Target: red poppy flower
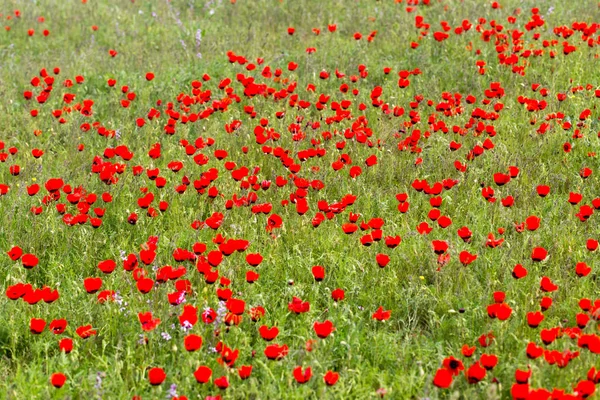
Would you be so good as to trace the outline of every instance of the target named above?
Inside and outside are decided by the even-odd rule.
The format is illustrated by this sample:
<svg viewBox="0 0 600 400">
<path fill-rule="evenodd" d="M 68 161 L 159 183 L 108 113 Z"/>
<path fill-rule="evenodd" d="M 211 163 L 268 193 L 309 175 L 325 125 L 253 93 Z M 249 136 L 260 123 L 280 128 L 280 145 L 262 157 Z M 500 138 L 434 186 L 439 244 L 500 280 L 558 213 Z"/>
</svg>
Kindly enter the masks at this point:
<svg viewBox="0 0 600 400">
<path fill-rule="evenodd" d="M 561 332 L 559 327 L 555 327 L 557 328 L 547 329 L 542 329 L 540 332 L 540 337 L 542 341 L 545 345 L 548 345 L 554 342 L 557 338 Z"/>
<path fill-rule="evenodd" d="M 437 370 L 433 380 L 433 384 L 438 387 L 444 389 L 448 388 L 451 386 L 453 379 L 452 373 L 445 368 L 441 368 Z"/>
<path fill-rule="evenodd" d="M 259 328 L 259 332 L 262 338 L 267 341 L 271 341 L 277 337 L 279 333 L 279 329 L 275 326 L 269 328 L 265 325 L 263 325 Z"/>
<path fill-rule="evenodd" d="M 358 230 L 358 226 L 356 224 L 352 223 L 346 223 L 342 225 L 342 229 L 345 234 L 351 234 L 357 231 Z"/>
<path fill-rule="evenodd" d="M 386 236 L 385 239 L 385 243 L 387 247 L 391 249 L 395 248 L 400 244 L 402 240 L 400 236 L 398 235 L 397 235 L 393 237 L 391 236 Z"/>
<path fill-rule="evenodd" d="M 330 370 L 324 375 L 324 379 L 325 383 L 329 386 L 332 386 L 336 384 L 339 379 L 339 374 Z"/>
<path fill-rule="evenodd" d="M 207 383 L 210 379 L 212 374 L 212 370 L 209 367 L 205 366 L 199 366 L 194 373 L 194 376 L 198 383 Z"/>
<path fill-rule="evenodd" d="M 293 297 L 292 302 L 288 303 L 288 309 L 293 312 L 297 314 L 308 312 L 310 309 L 310 304 L 308 301 L 304 302 L 299 298 L 295 297 Z"/>
<path fill-rule="evenodd" d="M 542 247 L 537 247 L 533 249 L 531 257 L 533 261 L 537 262 L 542 261 L 547 258 L 548 254 L 547 250 Z"/>
<path fill-rule="evenodd" d="M 591 267 L 589 267 L 586 263 L 582 262 L 579 262 L 576 264 L 575 271 L 578 277 L 584 277 L 588 275 L 591 271 Z"/>
<path fill-rule="evenodd" d="M 269 232 L 276 228 L 281 228 L 282 224 L 282 219 L 279 215 L 275 214 L 273 214 L 268 217 L 267 222 L 267 229 L 266 227 L 267 232 Z"/>
<path fill-rule="evenodd" d="M 544 312 L 550 308 L 553 302 L 552 298 L 545 296 L 547 297 L 543 297 L 540 301 L 540 305 L 542 312 Z"/>
<path fill-rule="evenodd" d="M 576 313 L 576 322 L 577 326 L 581 329 L 583 329 L 586 327 L 590 320 L 590 316 L 587 314 L 582 313 L 578 313 L 577 315 Z"/>
<path fill-rule="evenodd" d="M 473 384 L 477 383 L 484 379 L 486 375 L 486 371 L 481 365 L 479 362 L 477 362 L 467 369 L 465 373 L 467 378 L 468 383 Z"/>
<path fill-rule="evenodd" d="M 545 197 L 549 194 L 550 190 L 550 187 L 546 185 L 538 185 L 536 189 L 537 192 L 540 197 Z"/>
<path fill-rule="evenodd" d="M 448 244 L 446 241 L 438 240 L 433 240 L 432 242 L 432 246 L 435 253 L 439 255 L 445 253 L 448 249 Z"/>
<path fill-rule="evenodd" d="M 476 347 L 474 346 L 470 347 L 466 344 L 464 344 L 461 349 L 461 354 L 466 357 L 471 357 L 474 353 L 476 349 Z"/>
<path fill-rule="evenodd" d="M 449 217 L 445 216 L 440 216 L 437 220 L 439 226 L 443 229 L 444 229 L 451 225 L 452 224 L 452 220 Z"/>
<path fill-rule="evenodd" d="M 497 318 L 502 321 L 507 320 L 512 313 L 512 309 L 508 304 L 504 303 L 494 303 L 487 307 L 488 316 L 491 318 Z"/>
<path fill-rule="evenodd" d="M 309 381 L 312 376 L 312 371 L 311 367 L 306 367 L 304 371 L 302 371 L 302 367 L 298 365 L 293 371 L 293 375 L 297 383 L 303 384 Z"/>
<path fill-rule="evenodd" d="M 253 253 L 250 254 L 247 254 L 246 258 L 246 262 L 250 265 L 255 267 L 259 265 L 263 260 L 262 254 L 258 253 L 251 254 Z"/>
<path fill-rule="evenodd" d="M 434 32 L 434 39 L 439 42 L 441 42 L 448 38 L 449 36 L 447 33 L 438 31 L 439 32 Z"/>
<path fill-rule="evenodd" d="M 189 304 L 184 306 L 184 309 L 182 313 L 179 317 L 179 320 L 182 327 L 187 323 L 193 326 L 198 322 L 197 308 Z M 209 309 L 213 313 L 208 313 L 210 314 L 214 313 L 215 318 L 216 316 L 215 310 Z M 204 312 L 203 314 L 203 320 L 204 318 Z"/>
<path fill-rule="evenodd" d="M 517 383 L 522 384 L 528 383 L 530 377 L 532 372 L 530 368 L 526 371 L 518 369 L 515 372 L 515 379 Z"/>
<path fill-rule="evenodd" d="M 492 342 L 495 337 L 494 337 L 493 333 L 489 332 L 491 333 L 483 334 L 478 338 L 478 341 L 481 347 L 488 347 Z"/>
<path fill-rule="evenodd" d="M 321 323 L 317 322 L 314 322 L 313 327 L 315 332 L 319 338 L 325 338 L 329 336 L 335 329 L 331 321 L 327 320 Z"/>
<path fill-rule="evenodd" d="M 20 259 L 23 254 L 23 252 L 21 248 L 17 246 L 15 246 L 11 248 L 7 253 L 11 260 L 16 261 Z"/>
<path fill-rule="evenodd" d="M 216 350 L 219 352 L 220 356 L 217 360 L 218 363 L 222 365 L 226 365 L 229 367 L 233 367 L 239 355 L 239 350 L 235 349 L 235 350 L 228 347 L 223 342 L 219 342 L 216 347 Z"/>
<path fill-rule="evenodd" d="M 68 324 L 66 320 L 64 319 L 54 319 L 49 325 L 49 330 L 53 333 L 59 335 L 57 334 L 62 334 L 65 330 Z"/>
<path fill-rule="evenodd" d="M 521 264 L 518 264 L 513 268 L 512 275 L 515 279 L 520 279 L 526 276 L 528 272 Z"/>
<path fill-rule="evenodd" d="M 337 302 L 343 300 L 345 297 L 345 291 L 339 288 L 334 290 L 333 290 L 331 294 L 333 300 Z"/>
<path fill-rule="evenodd" d="M 487 370 L 491 370 L 492 369 L 496 366 L 498 362 L 498 358 L 497 356 L 492 354 L 490 355 L 486 354 L 482 354 L 480 358 L 480 362 L 483 367 Z"/>
<path fill-rule="evenodd" d="M 540 225 L 540 218 L 532 215 L 533 216 L 528 217 L 525 221 L 526 228 L 531 231 L 534 231 L 538 229 Z"/>
<path fill-rule="evenodd" d="M 472 254 L 467 251 L 462 251 L 459 255 L 459 259 L 463 266 L 466 266 L 470 264 L 478 258 L 477 254 Z"/>
<path fill-rule="evenodd" d="M 312 269 L 312 274 L 315 280 L 315 281 L 319 282 L 323 280 L 325 275 L 325 271 L 324 267 L 320 266 L 313 266 Z"/>
<path fill-rule="evenodd" d="M 595 383 L 595 384 L 600 383 L 600 371 L 598 370 L 594 367 L 593 367 L 588 371 L 587 378 L 587 379 Z"/>
<path fill-rule="evenodd" d="M 288 346 L 284 344 L 284 345 L 273 344 L 266 347 L 264 351 L 265 356 L 269 359 L 274 360 L 279 360 L 283 358 L 287 355 L 289 350 Z"/>
<path fill-rule="evenodd" d="M 505 292 L 499 291 L 497 291 L 493 293 L 494 302 L 499 304 L 504 302 L 506 298 L 506 296 Z"/>
<path fill-rule="evenodd" d="M 70 338 L 64 338 L 59 341 L 59 349 L 67 354 L 71 352 L 73 348 L 73 340 Z"/>
<path fill-rule="evenodd" d="M 529 384 L 525 383 L 521 384 L 522 383 L 514 383 L 511 387 L 511 394 L 513 399 L 516 400 L 524 400 L 528 399 L 531 393 L 530 389 Z"/>
<path fill-rule="evenodd" d="M 166 378 L 166 374 L 163 369 L 158 367 L 153 367 L 155 368 L 151 368 L 148 372 L 148 377 L 150 384 L 154 386 L 162 384 Z"/>
<path fill-rule="evenodd" d="M 249 283 L 253 283 L 257 281 L 259 277 L 259 274 L 253 271 L 247 271 L 246 274 L 246 281 Z"/>
<path fill-rule="evenodd" d="M 154 286 L 154 282 L 151 278 L 142 277 L 136 282 L 136 286 L 139 291 L 143 294 L 145 294 L 150 292 Z"/>
<path fill-rule="evenodd" d="M 383 268 L 388 265 L 390 261 L 390 257 L 388 255 L 379 253 L 381 254 L 379 254 L 376 255 L 376 261 L 379 266 L 379 267 Z"/>
<path fill-rule="evenodd" d="M 593 215 L 594 211 L 594 209 L 588 205 L 584 205 L 580 207 L 579 212 L 574 215 L 580 219 L 581 223 L 586 221 Z"/>
<path fill-rule="evenodd" d="M 462 362 L 452 356 L 445 358 L 442 363 L 444 369 L 448 370 L 454 376 L 458 376 L 460 372 L 460 371 L 464 370 L 464 366 Z"/>
<path fill-rule="evenodd" d="M 43 319 L 33 318 L 30 321 L 30 329 L 31 333 L 36 334 L 41 334 L 45 328 L 47 322 Z"/>
<path fill-rule="evenodd" d="M 575 205 L 579 203 L 582 199 L 583 197 L 580 193 L 570 192 L 569 195 L 568 202 L 573 205 Z"/>
<path fill-rule="evenodd" d="M 65 383 L 67 379 L 67 378 L 63 373 L 57 372 L 59 373 L 53 373 L 51 376 L 50 381 L 53 386 L 57 388 L 61 388 Z"/>
<path fill-rule="evenodd" d="M 22 265 L 27 269 L 30 269 L 38 265 L 39 261 L 37 257 L 35 255 L 31 254 L 23 254 L 21 258 Z"/>
<path fill-rule="evenodd" d="M 211 308 L 206 309 L 202 314 L 202 319 L 205 324 L 209 324 L 215 321 L 217 315 L 216 311 Z M 188 320 L 186 319 L 185 318 L 184 322 Z"/>
<path fill-rule="evenodd" d="M 227 300 L 226 305 L 227 309 L 232 313 L 236 315 L 241 315 L 244 313 L 245 307 L 245 303 L 244 301 L 240 299 L 230 298 L 231 299 Z"/>
<path fill-rule="evenodd" d="M 464 242 L 469 243 L 471 239 L 472 235 L 472 232 L 468 227 L 464 226 L 460 228 L 459 228 L 457 232 L 459 236 Z"/>
<path fill-rule="evenodd" d="M 391 311 L 389 310 L 385 311 L 381 305 L 374 314 L 373 312 L 372 318 L 375 319 L 379 321 L 383 321 L 388 320 L 391 316 Z"/>
<path fill-rule="evenodd" d="M 102 284 L 102 279 L 100 278 L 86 278 L 83 283 L 85 288 L 86 292 L 91 294 L 95 293 L 101 288 Z"/>
<path fill-rule="evenodd" d="M 540 289 L 545 292 L 552 292 L 557 290 L 558 286 L 553 283 L 548 277 L 544 276 L 541 280 L 540 285 Z"/>
<path fill-rule="evenodd" d="M 97 334 L 97 331 L 92 329 L 92 325 L 84 325 L 86 326 L 81 326 L 76 329 L 76 333 L 83 339 L 89 338 L 89 337 Z"/>
<path fill-rule="evenodd" d="M 534 328 L 538 327 L 540 323 L 544 320 L 544 316 L 541 312 L 537 311 L 538 312 L 531 312 L 527 313 L 527 322 L 530 327 Z"/>
<path fill-rule="evenodd" d="M 252 372 L 253 367 L 250 365 L 243 365 L 238 368 L 238 374 L 241 379 L 244 380 L 249 378 Z"/>
<path fill-rule="evenodd" d="M 502 186 L 508 183 L 511 179 L 510 175 L 502 173 L 495 173 L 493 176 L 494 181 L 498 186 Z"/>
<path fill-rule="evenodd" d="M 595 392 L 596 388 L 594 382 L 590 380 L 583 380 L 579 382 L 578 382 L 576 386 L 573 388 L 575 394 L 579 397 L 585 399 L 592 396 Z"/>
<path fill-rule="evenodd" d="M 214 383 L 218 388 L 223 390 L 229 387 L 229 382 L 226 376 L 222 376 L 214 380 Z"/>
<path fill-rule="evenodd" d="M 187 351 L 190 352 L 196 351 L 200 349 L 202 345 L 202 338 L 198 335 L 194 334 L 191 334 L 184 337 L 184 346 Z"/>
<path fill-rule="evenodd" d="M 116 262 L 113 260 L 105 260 L 98 263 L 98 267 L 103 273 L 108 274 L 112 273 L 116 267 Z"/>
<path fill-rule="evenodd" d="M 538 358 L 543 355 L 544 350 L 541 346 L 537 346 L 534 342 L 529 342 L 526 349 L 527 357 L 531 359 L 534 359 Z"/>
</svg>

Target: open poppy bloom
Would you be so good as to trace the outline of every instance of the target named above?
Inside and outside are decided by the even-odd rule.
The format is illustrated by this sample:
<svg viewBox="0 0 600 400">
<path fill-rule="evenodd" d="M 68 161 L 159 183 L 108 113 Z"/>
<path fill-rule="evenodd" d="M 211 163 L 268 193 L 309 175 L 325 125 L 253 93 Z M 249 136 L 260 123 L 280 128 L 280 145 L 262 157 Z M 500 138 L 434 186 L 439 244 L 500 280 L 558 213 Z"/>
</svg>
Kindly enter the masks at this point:
<svg viewBox="0 0 600 400">
<path fill-rule="evenodd" d="M 49 330 L 53 333 L 57 335 L 62 334 L 65 330 L 68 324 L 66 320 L 64 319 L 54 319 L 49 325 Z"/>
<path fill-rule="evenodd" d="M 30 322 L 30 329 L 31 333 L 36 334 L 41 334 L 43 331 L 46 325 L 46 321 L 42 319 L 40 319 L 32 318 Z"/>
<path fill-rule="evenodd" d="M 486 375 L 486 369 L 481 366 L 480 362 L 476 362 L 468 368 L 465 372 L 467 379 L 468 383 L 473 384 L 477 383 L 484 379 Z"/>
<path fill-rule="evenodd" d="M 157 318 L 153 318 L 151 311 L 146 313 L 140 313 L 138 314 L 138 318 L 142 327 L 143 331 L 151 331 L 153 330 L 160 324 L 161 320 Z"/>
<path fill-rule="evenodd" d="M 283 358 L 287 355 L 289 350 L 287 345 L 282 345 L 274 344 L 266 347 L 264 353 L 267 358 L 273 360 L 279 360 Z"/>
<path fill-rule="evenodd" d="M 372 316 L 372 318 L 377 320 L 380 321 L 384 321 L 389 319 L 391 315 L 391 311 L 389 310 L 385 311 L 381 305 Z"/>
<path fill-rule="evenodd" d="M 50 381 L 53 386 L 57 388 L 61 388 L 65 383 L 67 379 L 67 378 L 63 373 L 57 372 L 58 373 L 53 373 L 50 378 Z"/>
<path fill-rule="evenodd" d="M 303 384 L 309 381 L 312 375 L 312 371 L 311 367 L 307 367 L 303 371 L 301 366 L 297 366 L 293 371 L 293 376 L 297 383 Z"/>
<path fill-rule="evenodd" d="M 215 386 L 216 386 L 220 389 L 225 389 L 229 387 L 229 382 L 226 376 L 222 376 L 222 377 L 215 379 L 214 382 Z"/>
<path fill-rule="evenodd" d="M 450 372 L 453 376 L 458 376 L 460 373 L 460 371 L 464 370 L 464 366 L 462 362 L 462 361 L 457 359 L 452 356 L 445 358 L 442 363 L 443 368 Z M 443 374 L 441 374 L 441 378 L 443 378 Z"/>
<path fill-rule="evenodd" d="M 205 366 L 199 366 L 194 373 L 194 376 L 198 383 L 207 383 L 210 379 L 212 374 L 212 370 L 209 367 Z"/>
<path fill-rule="evenodd" d="M 293 301 L 288 304 L 288 309 L 293 312 L 297 314 L 308 312 L 310 309 L 310 305 L 308 301 L 304 302 L 299 298 L 295 297 L 294 296 L 292 300 Z"/>
<path fill-rule="evenodd" d="M 270 341 L 276 338 L 279 333 L 279 329 L 275 326 L 269 328 L 265 325 L 262 325 L 259 329 L 259 333 L 264 340 L 269 341 Z"/>
<path fill-rule="evenodd" d="M 533 249 L 531 257 L 533 261 L 543 261 L 548 255 L 548 254 L 547 250 L 542 247 L 537 247 Z"/>
<path fill-rule="evenodd" d="M 158 385 L 162 384 L 166 378 L 166 375 L 163 369 L 158 367 L 153 367 L 155 368 L 151 368 L 148 372 L 148 379 L 151 385 L 155 386 Z"/>
<path fill-rule="evenodd" d="M 241 379 L 244 380 L 249 378 L 252 372 L 252 365 L 243 365 L 245 366 L 240 366 L 238 369 L 238 374 Z"/>
<path fill-rule="evenodd" d="M 332 386 L 336 384 L 339 379 L 339 374 L 335 372 L 332 371 L 328 371 L 324 376 L 324 380 L 325 382 L 328 386 Z"/>
<path fill-rule="evenodd" d="M 86 339 L 92 336 L 97 334 L 97 331 L 93 329 L 91 325 L 84 325 L 86 326 L 81 326 L 76 329 L 76 333 L 83 339 Z"/>
<path fill-rule="evenodd" d="M 189 334 L 191 335 L 187 335 L 184 339 L 184 346 L 187 351 L 191 352 L 196 351 L 200 349 L 202 345 L 202 339 L 199 335 L 193 334 Z"/>
<path fill-rule="evenodd" d="M 322 323 L 316 322 L 314 322 L 313 327 L 315 332 L 319 338 L 325 338 L 329 336 L 333 331 L 335 329 L 331 321 L 327 320 Z"/>
<path fill-rule="evenodd" d="M 453 374 L 448 369 L 444 368 L 441 368 L 437 370 L 433 379 L 433 384 L 438 387 L 444 389 L 445 389 L 450 387 L 453 381 Z"/>
</svg>

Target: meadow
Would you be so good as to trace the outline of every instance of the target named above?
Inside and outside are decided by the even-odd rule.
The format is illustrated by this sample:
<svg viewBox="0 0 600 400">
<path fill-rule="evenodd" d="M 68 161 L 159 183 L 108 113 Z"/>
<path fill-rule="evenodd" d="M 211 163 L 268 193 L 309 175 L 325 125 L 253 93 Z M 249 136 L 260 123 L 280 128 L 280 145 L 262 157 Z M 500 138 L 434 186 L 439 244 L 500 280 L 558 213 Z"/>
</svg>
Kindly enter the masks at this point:
<svg viewBox="0 0 600 400">
<path fill-rule="evenodd" d="M 593 398 L 600 379 L 599 214 L 600 90 L 600 5 L 597 1 L 361 0 L 263 0 L 0 1 L 0 398 L 13 399 L 574 399 Z"/>
</svg>

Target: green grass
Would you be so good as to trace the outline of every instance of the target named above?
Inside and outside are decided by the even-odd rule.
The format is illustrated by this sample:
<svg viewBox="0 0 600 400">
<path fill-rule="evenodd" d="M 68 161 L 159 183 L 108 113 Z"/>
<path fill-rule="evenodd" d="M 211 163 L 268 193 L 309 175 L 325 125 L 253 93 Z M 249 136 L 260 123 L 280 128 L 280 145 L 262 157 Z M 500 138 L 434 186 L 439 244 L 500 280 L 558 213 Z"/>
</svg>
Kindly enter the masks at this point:
<svg viewBox="0 0 600 400">
<path fill-rule="evenodd" d="M 574 216 L 580 208 L 567 202 L 570 191 L 583 194 L 583 205 L 600 196 L 598 158 L 588 153 L 600 151 L 597 46 L 589 48 L 578 31 L 567 40 L 578 50 L 566 56 L 553 27 L 600 21 L 600 10 L 595 2 L 501 1 L 502 8 L 495 10 L 488 1 L 434 1 L 409 14 L 406 2 L 380 1 L 220 1 L 26 2 L 6 0 L 0 3 L 1 23 L 11 28 L 0 32 L 0 142 L 19 151 L 0 164 L 0 184 L 10 185 L 9 193 L 0 197 L 0 248 L 4 252 L 17 245 L 40 258 L 39 265 L 29 271 L 5 255 L 0 256 L 1 289 L 20 282 L 59 289 L 61 299 L 51 304 L 0 299 L 0 392 L 7 398 L 169 398 L 170 384 L 190 399 L 221 393 L 224 398 L 377 398 L 380 387 L 388 391 L 384 398 L 509 398 L 516 368 L 532 368 L 531 388 L 572 390 L 598 358 L 564 336 L 546 349 L 582 351 L 565 369 L 526 357 L 527 342 L 540 343 L 540 329 L 574 326 L 580 298 L 597 296 L 598 252 L 586 251 L 586 239 L 599 239 L 598 214 L 583 223 Z M 185 304 L 218 309 L 217 284 L 208 286 L 192 262 L 176 263 L 171 252 L 203 241 L 213 251 L 216 234 L 251 242 L 247 252 L 263 254 L 257 283 L 247 284 L 244 252 L 225 257 L 218 272 L 232 281 L 233 296 L 267 311 L 258 323 L 245 314 L 239 326 L 228 329 L 198 322 L 192 330 L 205 340 L 200 352 L 186 353 L 178 318 L 184 305 L 170 306 L 166 295 L 175 291 L 173 282 L 162 284 L 145 296 L 137 291 L 133 277 L 121 267 L 121 252 L 137 254 L 150 235 L 159 236 L 156 266 L 185 264 L 194 291 Z M 525 31 L 524 48 L 541 48 L 543 39 L 559 41 L 540 57 L 531 57 L 522 77 L 499 63 L 494 41 L 485 42 L 475 28 L 480 17 L 499 22 L 505 30 L 523 28 L 537 4 L 546 22 L 538 41 Z M 57 177 L 92 194 L 112 193 L 113 201 L 104 205 L 100 197 L 94 206 L 107 208 L 100 227 L 66 226 L 52 203 L 36 216 L 29 209 L 41 205 L 46 180 Z M 461 346 L 493 330 L 496 340 L 465 363 L 466 368 L 483 352 L 499 355 L 499 365 L 479 384 L 469 385 L 461 375 L 447 391 L 436 388 L 431 380 L 446 355 L 460 356 Z M 218 82 L 228 77 L 241 100 L 203 120 L 178 125 L 174 136 L 164 134 L 166 104 L 183 93 L 191 95 L 191 82 L 206 73 L 212 78 L 201 87 L 212 91 L 211 103 L 190 106 L 195 114 L 226 97 Z M 253 133 L 261 117 L 282 137 L 264 144 L 285 149 L 302 167 L 297 176 L 326 183 L 323 190 L 308 189 L 309 212 L 299 217 L 293 204 L 281 205 L 296 189 L 292 180 L 285 187 L 276 187 L 274 178 L 291 174 L 276 157 L 264 154 Z M 328 125 L 332 110 L 291 108 L 288 100 L 245 96 L 236 75 L 242 73 L 279 91 L 296 81 L 299 99 L 315 103 L 323 92 L 333 101 L 352 100 L 352 119 Z M 223 166 L 226 160 L 251 169 L 259 165 L 257 181 L 272 180 L 270 190 L 257 190 L 258 204 L 271 203 L 284 224 L 271 235 L 265 231 L 267 216 L 241 206 L 225 211 L 225 199 L 248 194 Z M 505 104 L 498 120 L 481 122 L 495 127 L 494 149 L 466 162 L 467 152 L 488 137 L 472 128 L 463 136 L 453 133 L 452 126 L 465 127 L 475 106 L 490 111 L 496 102 Z M 361 231 L 346 236 L 341 229 L 350 212 L 361 214 L 359 221 L 384 218 L 383 235 L 403 237 L 397 249 L 387 249 L 382 241 L 367 247 L 360 244 Z M 126 145 L 134 155 L 132 161 L 108 160 L 128 165 L 116 184 L 107 185 L 90 172 L 93 158 L 118 145 Z M 453 220 L 445 230 L 428 220 L 429 196 L 411 189 L 415 178 L 435 182 L 450 178 L 460 182 L 443 193 L 440 212 Z M 185 174 L 192 182 L 211 167 L 220 172 L 214 184 L 222 195 L 213 200 L 196 193 L 192 184 L 182 196 L 174 190 Z M 526 312 L 539 310 L 541 276 L 549 276 L 559 287 L 539 329 L 527 327 Z M 577 139 L 556 124 L 545 136 L 535 133 L 547 114 L 562 112 L 574 125 L 585 108 L 592 110 Z M 60 66 L 48 103 L 23 98 L 33 76 Z M 235 366 L 253 365 L 251 378 L 241 381 L 234 370 L 219 365 L 212 349 L 219 340 L 241 352 Z M 289 354 L 281 361 L 267 360 L 258 326 L 279 326 L 276 343 L 289 345 Z M 350 193 L 357 196 L 355 203 L 317 228 L 311 225 L 321 199 L 334 204 Z M 367 117 L 373 148 L 349 139 L 343 152 L 334 147 L 360 114 Z M 76 94 L 73 104 L 93 99 L 93 116 L 68 112 L 62 125 L 50 113 L 62 106 L 63 93 Z M 505 291 L 513 313 L 507 322 L 488 318 L 486 309 L 494 291 Z M 124 302 L 98 303 L 96 295 L 85 293 L 83 278 L 102 276 L 102 288 L 117 291 Z M 67 319 L 69 324 L 63 335 L 29 333 L 30 318 Z M 215 144 L 199 151 L 211 159 L 201 167 L 187 156 L 179 140 L 195 141 L 197 137 L 214 138 Z M 462 94 L 463 113 L 449 118 L 434 111 L 444 92 Z M 167 200 L 170 209 L 151 219 L 136 203 L 144 187 L 156 195 L 152 206 Z M 213 379 L 228 375 L 231 387 L 221 392 L 213 383 L 198 384 L 192 374 L 200 364 L 213 368 Z M 549 90 L 546 110 L 530 112 L 516 100 L 519 96 L 542 99 L 531 87 L 534 82 Z M 371 105 L 370 92 L 381 85 L 383 102 L 404 107 L 405 115 L 396 118 Z M 432 135 L 419 141 L 420 154 L 397 150 L 399 142 L 417 129 Z M 337 173 L 330 166 L 344 152 L 364 171 L 356 180 L 348 176 L 349 165 Z M 451 260 L 440 269 L 430 244 L 435 239 L 449 241 Z M 194 230 L 189 225 L 218 211 L 225 215 L 221 228 Z M 502 188 L 494 184 L 492 175 L 513 165 L 520 167 L 520 175 Z M 320 139 L 327 154 L 300 163 L 296 152 L 313 147 L 310 139 Z M 145 174 L 133 176 L 134 165 L 158 169 L 168 184 L 161 190 Z M 227 60 L 227 51 L 265 62 L 252 72 Z M 82 123 L 97 121 L 121 137 L 108 138 L 78 129 Z M 506 95 L 486 107 L 481 102 L 492 81 L 501 83 Z M 538 231 L 517 233 L 513 226 L 533 214 L 543 219 Z M 149 311 L 162 322 L 153 332 L 143 332 L 136 314 Z M 311 324 L 329 319 L 337 328 L 330 337 L 318 340 Z M 148 384 L 147 369 L 157 366 L 164 368 L 168 379 L 157 388 Z M 286 307 L 294 295 L 311 303 L 310 313 L 294 315 Z M 313 368 L 313 378 L 303 386 L 295 383 L 292 372 L 297 365 Z M 421 94 L 420 123 L 405 128 L 412 100 Z M 448 39 L 440 44 L 431 37 L 442 20 L 453 26 Z M 301 115 L 305 140 L 295 143 L 287 127 Z M 261 77 L 263 66 L 281 69 L 285 84 Z M 398 71 L 420 69 L 405 89 L 398 88 Z M 121 107 L 121 85 L 127 85 L 137 96 L 128 108 Z M 530 253 L 537 246 L 545 247 L 551 256 L 541 263 L 532 263 Z M 96 265 L 107 258 L 117 261 L 117 269 L 110 275 L 101 274 Z M 145 118 L 151 106 L 160 110 L 161 117 L 136 128 L 135 118 Z M 74 329 L 91 323 L 99 334 L 82 341 Z M 58 337 L 73 337 L 75 347 L 69 355 L 59 352 Z M 414 16 L 421 14 L 432 27 L 421 41 Z M 69 380 L 58 390 L 48 383 L 53 372 L 64 372 Z M 476 262 L 464 268 L 457 258 L 462 249 L 478 255 Z M 455 231 L 466 224 L 474 233 L 471 244 L 463 243 Z M 408 192 L 409 212 L 399 213 L 395 194 Z M 329 369 L 341 374 L 336 386 L 326 387 L 322 378 Z M 434 131 L 427 119 L 434 112 L 450 132 Z M 519 262 L 530 272 L 523 280 L 512 279 L 511 270 Z M 575 276 L 575 263 L 586 262 L 593 270 L 586 278 Z M 480 193 L 486 185 L 494 188 L 498 202 L 488 204 Z M 489 232 L 506 240 L 499 248 L 484 247 Z M 325 280 L 316 283 L 310 271 L 313 265 L 325 266 Z M 370 317 L 381 305 L 392 317 L 383 323 Z M 424 220 L 435 228 L 429 235 L 420 235 L 415 227 Z M 351 83 L 360 63 L 367 66 L 368 77 Z M 543 199 L 535 193 L 537 184 L 551 185 L 551 194 Z M 82 74 L 86 81 L 66 89 L 61 82 Z M 375 255 L 387 253 L 392 261 L 384 268 L 377 267 Z M 452 32 L 466 18 L 474 25 L 460 36 Z M 154 143 L 161 143 L 161 157 L 153 161 L 147 153 Z M 344 288 L 346 298 L 336 304 L 330 297 L 333 289 Z M 183 170 L 175 174 L 166 167 L 173 159 L 184 162 Z M 507 195 L 515 196 L 515 206 L 506 209 L 498 203 Z M 242 127 L 230 135 L 223 127 L 237 119 Z M 30 198 L 25 188 L 36 181 L 42 189 Z M 341 94 L 338 86 L 345 82 L 359 94 Z M 216 148 L 230 153 L 223 162 L 212 156 Z M 455 170 L 454 160 L 469 164 L 465 174 Z M 513 26 L 506 20 L 519 6 L 522 10 Z M 377 154 L 378 164 L 367 168 L 363 160 Z M 136 226 L 126 222 L 132 211 L 140 214 Z M 243 112 L 245 105 L 255 106 L 255 120 Z M 583 166 L 594 172 L 585 180 L 578 175 Z M 485 60 L 485 75 L 477 73 L 477 60 Z M 308 339 L 317 339 L 312 352 L 304 350 Z M 9 166 L 19 164 L 21 174 L 12 177 Z M 463 144 L 455 153 L 448 149 L 452 140 Z M 37 160 L 30 153 L 35 147 L 46 153 Z M 463 102 L 470 93 L 478 98 L 473 106 Z M 329 142 L 322 139 L 324 130 L 337 134 Z M 294 72 L 286 70 L 290 60 L 300 64 Z M 566 101 L 557 102 L 556 93 L 569 93 Z M 318 78 L 322 69 L 332 74 L 326 81 Z M 573 143 L 572 153 L 563 152 L 564 142 Z M 149 83 L 144 76 L 149 70 L 157 76 Z M 371 31 L 378 31 L 372 43 L 365 40 Z M 118 80 L 113 89 L 106 85 L 109 77 Z M 18 8 L 22 17 L 5 19 Z M 336 33 L 326 31 L 330 23 L 337 23 Z M 141 334 L 148 336 L 147 345 L 138 344 Z M 364 34 L 361 41 L 352 39 L 355 31 Z M 318 130 L 304 125 L 320 120 Z M 305 91 L 310 82 L 316 86 L 315 93 Z M 584 332 L 597 332 L 592 321 Z M 277 111 L 286 111 L 283 119 L 274 118 Z M 336 68 L 347 76 L 336 79 Z M 570 93 L 579 84 L 584 91 Z"/>
</svg>

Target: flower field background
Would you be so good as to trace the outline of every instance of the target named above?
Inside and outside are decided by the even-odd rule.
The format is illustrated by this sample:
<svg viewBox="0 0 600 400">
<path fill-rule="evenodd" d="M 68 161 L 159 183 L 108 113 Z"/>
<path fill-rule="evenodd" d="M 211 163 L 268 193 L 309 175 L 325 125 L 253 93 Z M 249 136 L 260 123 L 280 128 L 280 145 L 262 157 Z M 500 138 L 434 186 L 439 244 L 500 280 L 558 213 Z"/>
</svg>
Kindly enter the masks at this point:
<svg viewBox="0 0 600 400">
<path fill-rule="evenodd" d="M 594 1 L 277 1 L 4 1 L 0 1 L 0 262 L 0 392 L 4 398 L 278 399 L 341 398 L 583 399 L 593 397 L 600 382 L 600 294 L 598 287 L 600 104 L 600 5 Z"/>
</svg>

